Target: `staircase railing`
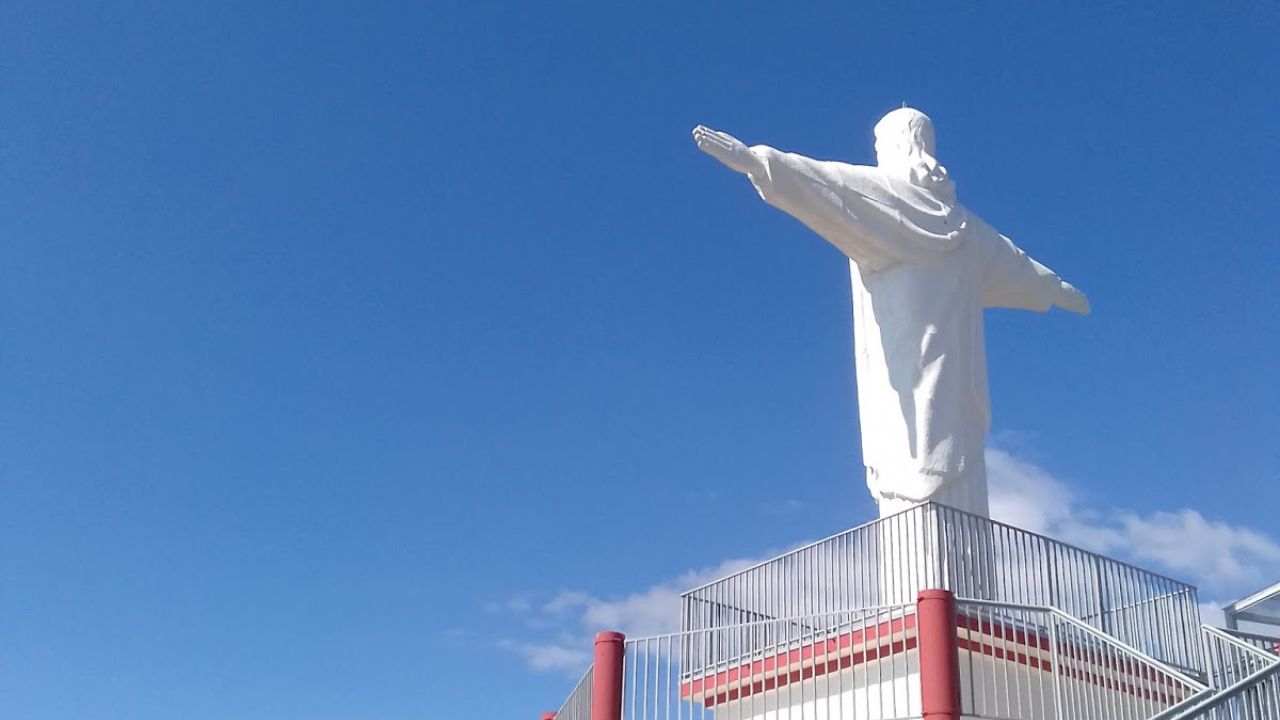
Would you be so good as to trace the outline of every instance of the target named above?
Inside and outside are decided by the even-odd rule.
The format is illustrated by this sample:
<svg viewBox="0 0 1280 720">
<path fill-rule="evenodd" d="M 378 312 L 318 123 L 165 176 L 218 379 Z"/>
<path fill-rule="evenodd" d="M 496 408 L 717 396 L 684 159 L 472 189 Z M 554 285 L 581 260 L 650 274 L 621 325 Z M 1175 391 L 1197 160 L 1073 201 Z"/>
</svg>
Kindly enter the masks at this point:
<svg viewBox="0 0 1280 720">
<path fill-rule="evenodd" d="M 1212 687 L 1220 689 L 1232 686 L 1263 669 L 1280 663 L 1280 657 L 1264 650 L 1260 647 L 1240 638 L 1233 632 L 1206 625 L 1201 628 L 1202 641 L 1205 651 L 1206 664 Z"/>
<path fill-rule="evenodd" d="M 555 720 L 591 720 L 592 693 L 594 665 L 586 670 L 585 674 L 570 693 L 558 711 L 554 715 Z"/>
<path fill-rule="evenodd" d="M 1280 664 L 1266 667 L 1228 687 L 1221 690 L 1189 709 L 1165 712 L 1152 717 L 1151 720 L 1275 720 L 1280 717 Z"/>
<path fill-rule="evenodd" d="M 1223 631 L 1245 643 L 1274 655 L 1280 655 L 1280 637 L 1259 634 L 1236 630 L 1232 630 L 1228 629 Z"/>
<path fill-rule="evenodd" d="M 1151 720 L 1275 720 L 1280 718 L 1280 658 L 1239 637 L 1238 633 L 1203 625 L 1201 630 L 1209 676 L 1215 692 L 1190 708 L 1175 712 L 1162 713 Z"/>
<path fill-rule="evenodd" d="M 961 712 L 967 717 L 1013 720 L 1024 718 L 1061 718 L 1071 720 L 1146 720 L 1158 713 L 1185 708 L 1205 698 L 1210 691 L 1202 683 L 1154 657 L 1054 607 L 965 599 L 957 600 L 961 670 Z"/>
</svg>

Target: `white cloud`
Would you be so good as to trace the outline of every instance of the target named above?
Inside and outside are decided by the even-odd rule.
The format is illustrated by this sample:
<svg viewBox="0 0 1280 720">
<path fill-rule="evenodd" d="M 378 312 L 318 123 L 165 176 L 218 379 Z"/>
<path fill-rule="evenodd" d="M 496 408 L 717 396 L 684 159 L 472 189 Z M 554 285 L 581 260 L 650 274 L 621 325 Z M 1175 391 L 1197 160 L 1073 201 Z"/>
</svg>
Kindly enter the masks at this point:
<svg viewBox="0 0 1280 720">
<path fill-rule="evenodd" d="M 1217 627 L 1223 627 L 1225 624 L 1225 617 L 1222 604 L 1215 602 L 1201 602 L 1198 609 L 1201 623 Z"/>
<path fill-rule="evenodd" d="M 1156 512 L 1146 516 L 1124 513 L 1118 519 L 1128 546 L 1120 549 L 1140 560 L 1148 560 L 1174 571 L 1186 573 L 1198 578 L 1208 588 L 1242 588 L 1246 591 L 1275 578 L 1280 571 L 1280 545 L 1266 535 L 1248 528 L 1233 526 L 1221 521 L 1210 521 L 1194 510 L 1185 509 L 1175 512 Z"/>
<path fill-rule="evenodd" d="M 586 593 L 574 591 L 566 591 L 558 594 L 550 601 L 544 604 L 541 609 L 543 613 L 556 617 L 562 617 L 566 614 L 578 609 L 591 602 L 593 598 Z"/>
<path fill-rule="evenodd" d="M 1031 463 L 1019 459 L 1004 451 L 989 448 L 986 453 L 991 513 L 993 518 L 1023 529 L 1042 534 L 1050 534 L 1056 527 L 1071 517 L 1071 509 L 1074 499 L 1071 490 L 1050 476 L 1048 472 Z"/>
<path fill-rule="evenodd" d="M 592 654 L 589 649 L 592 645 L 585 643 L 552 642 L 536 643 L 501 641 L 500 646 L 521 656 L 530 668 L 540 671 L 557 671 L 572 674 L 582 674 L 591 663 Z"/>
</svg>

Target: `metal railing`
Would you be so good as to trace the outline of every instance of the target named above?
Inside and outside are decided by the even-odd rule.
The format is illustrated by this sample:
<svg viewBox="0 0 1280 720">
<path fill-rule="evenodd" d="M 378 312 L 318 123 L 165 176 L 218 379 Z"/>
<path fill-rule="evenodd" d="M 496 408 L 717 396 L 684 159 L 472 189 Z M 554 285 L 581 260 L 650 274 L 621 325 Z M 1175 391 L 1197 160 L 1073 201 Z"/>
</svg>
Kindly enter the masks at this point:
<svg viewBox="0 0 1280 720">
<path fill-rule="evenodd" d="M 1205 653 L 1206 665 L 1212 687 L 1221 689 L 1229 687 L 1267 667 L 1280 663 L 1279 657 L 1238 637 L 1233 632 L 1209 626 L 1203 626 L 1201 630 Z"/>
<path fill-rule="evenodd" d="M 1254 645 L 1250 640 L 1270 640 L 1262 636 L 1250 636 L 1249 640 L 1239 637 L 1240 633 L 1204 626 L 1202 630 L 1206 660 L 1212 685 L 1218 692 L 1192 708 L 1177 712 L 1167 712 L 1158 716 L 1156 720 L 1275 720 L 1280 717 L 1280 658 L 1271 652 Z"/>
<path fill-rule="evenodd" d="M 555 716 L 555 720 L 591 720 L 591 714 L 593 676 L 594 666 L 591 666 L 586 672 L 568 696 Z"/>
<path fill-rule="evenodd" d="M 961 711 L 967 717 L 1012 720 L 1027 718 L 1060 718 L 1066 720 L 1145 720 L 1164 711 L 1186 707 L 1203 698 L 1208 691 L 1200 682 L 1058 609 L 976 600 L 957 600 L 961 679 Z"/>
<path fill-rule="evenodd" d="M 1226 629 L 1222 631 L 1249 645 L 1275 655 L 1280 655 L 1280 638 L 1271 636 L 1235 630 Z"/>
<path fill-rule="evenodd" d="M 1280 665 L 1272 665 L 1263 668 L 1257 672 L 1218 692 L 1204 702 L 1186 710 L 1165 712 L 1155 716 L 1150 720 L 1275 720 L 1280 717 Z"/>
<path fill-rule="evenodd" d="M 620 675 L 619 717 L 625 720 L 803 719 L 846 720 L 901 720 L 922 715 L 917 605 L 899 604 L 737 624 L 621 641 L 621 656 L 615 656 Z M 1200 631 L 1210 686 L 1057 608 L 975 599 L 955 600 L 960 710 L 963 716 L 991 720 L 1055 719 L 1066 720 L 1280 720 L 1280 658 L 1224 630 L 1204 626 Z M 590 720 L 595 667 L 589 668 L 557 712 L 557 720 Z"/>
<path fill-rule="evenodd" d="M 1162 661 L 1188 670 L 1202 667 L 1197 596 L 1195 587 L 1040 535 L 945 506 L 928 503 L 829 537 L 682 594 L 681 630 L 696 631 L 755 621 L 911 602 L 921 588 L 946 588 L 959 596 L 1036 606 L 1054 606 Z"/>
<path fill-rule="evenodd" d="M 625 641 L 623 672 L 622 715 L 623 720 L 711 720 L 715 718 L 825 718 L 829 720 L 897 720 L 921 715 L 915 633 L 915 605 L 900 605 L 744 623 Z"/>
</svg>

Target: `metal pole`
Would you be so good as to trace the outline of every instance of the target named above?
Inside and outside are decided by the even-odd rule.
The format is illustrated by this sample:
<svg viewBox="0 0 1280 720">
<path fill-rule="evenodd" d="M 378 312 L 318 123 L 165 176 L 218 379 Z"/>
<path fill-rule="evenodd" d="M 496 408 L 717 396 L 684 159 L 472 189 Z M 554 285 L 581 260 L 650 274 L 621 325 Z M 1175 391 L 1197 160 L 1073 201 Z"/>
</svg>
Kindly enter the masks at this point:
<svg viewBox="0 0 1280 720">
<path fill-rule="evenodd" d="M 1097 597 L 1099 612 L 1100 629 L 1104 632 L 1109 632 L 1109 625 L 1107 616 L 1106 597 L 1104 575 L 1102 565 L 1102 557 L 1094 555 L 1094 567 L 1097 580 Z"/>
<path fill-rule="evenodd" d="M 1057 633 L 1057 621 L 1052 613 L 1046 613 L 1049 626 L 1050 643 L 1049 656 L 1050 670 L 1052 674 L 1053 688 L 1053 718 L 1065 718 L 1069 716 L 1064 712 L 1061 679 L 1064 674 L 1064 660 L 1063 655 L 1059 653 L 1059 643 Z"/>
<path fill-rule="evenodd" d="M 591 720 L 621 720 L 622 702 L 623 667 L 625 636 L 620 632 L 604 631 L 596 634 L 594 648 L 594 659 L 592 685 Z"/>
<path fill-rule="evenodd" d="M 922 715 L 927 720 L 959 720 L 961 716 L 960 693 L 960 676 L 955 596 L 948 590 L 927 589 L 919 592 L 917 602 L 917 623 L 922 709 Z"/>
</svg>

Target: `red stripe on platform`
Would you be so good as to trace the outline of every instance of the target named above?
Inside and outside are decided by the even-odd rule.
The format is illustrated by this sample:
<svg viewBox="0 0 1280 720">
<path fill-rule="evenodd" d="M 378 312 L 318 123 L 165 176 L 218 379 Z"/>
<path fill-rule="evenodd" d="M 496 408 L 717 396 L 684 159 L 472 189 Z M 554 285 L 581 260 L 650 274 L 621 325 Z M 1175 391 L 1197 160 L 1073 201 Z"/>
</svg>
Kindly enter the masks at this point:
<svg viewBox="0 0 1280 720">
<path fill-rule="evenodd" d="M 701 699 L 707 707 L 784 686 L 794 682 L 818 677 L 863 663 L 906 652 L 916 647 L 915 637 L 894 640 L 892 635 L 903 634 L 915 628 L 916 620 L 913 614 L 860 629 L 808 643 L 796 648 L 681 684 L 680 697 L 687 699 Z M 880 640 L 887 635 L 889 640 L 854 652 L 853 647 Z"/>
<path fill-rule="evenodd" d="M 915 615 L 909 615 L 820 640 L 680 684 L 681 699 L 701 701 L 708 707 L 740 699 L 916 649 L 917 641 L 914 635 L 895 640 L 892 636 L 913 631 L 917 625 Z M 1060 642 L 1058 651 L 1062 659 L 1089 666 L 1061 665 L 1062 675 L 1105 688 L 1169 704 L 1182 700 L 1187 696 L 1175 692 L 1179 684 L 1174 675 L 1115 655 L 1105 655 Z M 1012 626 L 962 615 L 957 618 L 957 629 L 980 633 L 980 639 L 959 638 L 957 647 L 1046 672 L 1053 671 L 1052 661 L 1027 651 L 1050 653 L 1050 637 Z M 1103 675 L 1104 670 L 1128 675 L 1138 682 Z M 995 641 L 1021 648 L 996 647 Z M 887 638 L 888 642 L 875 642 Z"/>
<path fill-rule="evenodd" d="M 1060 669 L 1063 676 L 1074 678 L 1102 687 L 1168 703 L 1179 701 L 1185 697 L 1171 694 L 1179 684 L 1173 674 L 1112 654 L 1104 654 L 1059 642 L 1058 653 L 1063 659 L 1085 664 L 1091 667 L 1077 667 L 1063 663 Z M 1046 652 L 1051 650 L 1050 638 L 1037 633 L 1033 635 L 1021 629 L 979 621 L 971 617 L 959 617 L 957 624 L 962 629 L 977 632 L 994 640 Z M 1015 650 L 1011 651 L 982 640 L 959 638 L 959 647 L 1000 659 L 1024 665 L 1050 673 L 1053 669 L 1051 660 Z M 1105 675 L 1100 671 L 1110 671 L 1136 678 L 1156 687 L 1146 687 Z"/>
</svg>

